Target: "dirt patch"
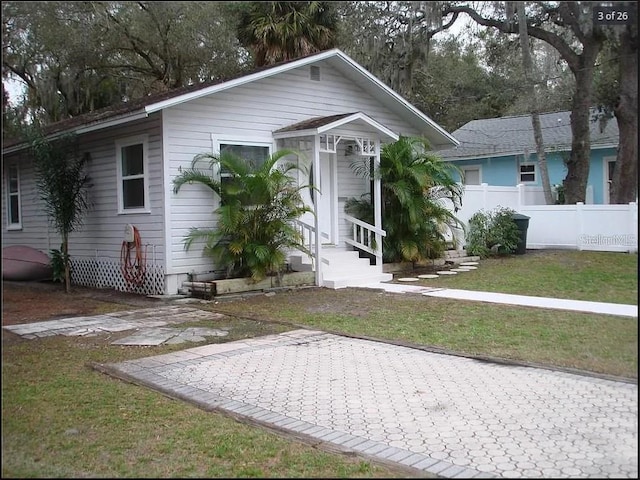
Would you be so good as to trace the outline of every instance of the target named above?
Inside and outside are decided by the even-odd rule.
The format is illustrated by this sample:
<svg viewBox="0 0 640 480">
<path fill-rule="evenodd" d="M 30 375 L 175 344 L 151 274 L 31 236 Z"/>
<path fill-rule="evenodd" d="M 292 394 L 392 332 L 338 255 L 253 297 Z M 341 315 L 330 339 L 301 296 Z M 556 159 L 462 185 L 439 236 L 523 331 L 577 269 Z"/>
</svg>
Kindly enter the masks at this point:
<svg viewBox="0 0 640 480">
<path fill-rule="evenodd" d="M 61 284 L 50 282 L 12 282 L 2 281 L 2 325 L 11 325 L 35 322 L 70 316 L 90 315 L 123 310 L 132 307 L 142 308 L 162 305 L 163 301 L 140 295 L 105 289 L 94 289 L 82 287 L 73 287 L 71 293 L 67 294 Z"/>
</svg>

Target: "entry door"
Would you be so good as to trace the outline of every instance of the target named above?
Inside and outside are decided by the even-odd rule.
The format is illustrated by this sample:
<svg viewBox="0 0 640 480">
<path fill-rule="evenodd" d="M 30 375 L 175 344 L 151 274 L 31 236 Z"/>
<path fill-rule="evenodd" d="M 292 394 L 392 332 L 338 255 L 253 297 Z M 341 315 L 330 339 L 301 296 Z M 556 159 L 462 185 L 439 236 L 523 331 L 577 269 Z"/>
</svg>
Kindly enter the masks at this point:
<svg viewBox="0 0 640 480">
<path fill-rule="evenodd" d="M 611 185 L 613 177 L 613 173 L 616 161 L 616 157 L 606 157 L 603 159 L 605 164 L 604 167 L 605 176 L 604 189 L 604 202 L 602 203 L 610 204 Z"/>
<path fill-rule="evenodd" d="M 334 225 L 334 208 L 335 204 L 334 191 L 333 155 L 326 153 L 320 153 L 320 178 L 318 184 L 319 191 L 317 194 L 319 201 L 320 216 L 318 221 L 320 228 L 321 238 L 323 244 L 335 244 Z"/>
</svg>

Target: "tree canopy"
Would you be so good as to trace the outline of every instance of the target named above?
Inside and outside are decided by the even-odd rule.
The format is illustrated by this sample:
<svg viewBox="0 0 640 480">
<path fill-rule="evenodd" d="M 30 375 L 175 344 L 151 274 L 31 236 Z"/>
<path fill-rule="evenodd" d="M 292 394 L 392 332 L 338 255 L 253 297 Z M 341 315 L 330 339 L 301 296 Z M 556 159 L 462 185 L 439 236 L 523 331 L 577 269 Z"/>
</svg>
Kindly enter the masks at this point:
<svg viewBox="0 0 640 480">
<path fill-rule="evenodd" d="M 513 2 L 376 1 L 302 2 L 59 2 L 28 2 L 8 1 L 2 3 L 3 64 L 3 137 L 19 135 L 27 125 L 44 125 L 157 92 L 209 80 L 223 79 L 251 68 L 294 58 L 337 46 L 451 132 L 471 120 L 530 113 L 518 38 L 520 16 L 511 14 Z M 573 143 L 564 187 L 568 202 L 584 201 L 588 173 L 590 112 L 598 104 L 606 116 L 617 118 L 622 140 L 614 174 L 613 198 L 622 203 L 636 196 L 638 183 L 624 181 L 637 176 L 637 19 L 625 25 L 604 25 L 593 21 L 594 10 L 606 2 L 525 2 L 527 30 L 535 64 L 540 111 L 572 110 Z M 473 37 L 450 33 L 465 17 L 479 28 Z M 24 97 L 9 101 L 5 82 L 18 82 L 25 87 Z M 625 8 L 635 8 L 634 2 L 612 2 Z"/>
</svg>

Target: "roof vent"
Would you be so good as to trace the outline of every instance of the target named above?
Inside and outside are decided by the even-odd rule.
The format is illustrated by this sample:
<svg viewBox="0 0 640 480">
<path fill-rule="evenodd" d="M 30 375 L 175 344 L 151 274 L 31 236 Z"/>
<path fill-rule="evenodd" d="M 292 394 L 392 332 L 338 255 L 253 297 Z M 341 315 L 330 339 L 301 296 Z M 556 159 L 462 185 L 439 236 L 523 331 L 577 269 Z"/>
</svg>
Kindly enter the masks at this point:
<svg viewBox="0 0 640 480">
<path fill-rule="evenodd" d="M 310 69 L 310 79 L 316 81 L 320 81 L 320 67 L 316 66 L 311 66 Z"/>
</svg>

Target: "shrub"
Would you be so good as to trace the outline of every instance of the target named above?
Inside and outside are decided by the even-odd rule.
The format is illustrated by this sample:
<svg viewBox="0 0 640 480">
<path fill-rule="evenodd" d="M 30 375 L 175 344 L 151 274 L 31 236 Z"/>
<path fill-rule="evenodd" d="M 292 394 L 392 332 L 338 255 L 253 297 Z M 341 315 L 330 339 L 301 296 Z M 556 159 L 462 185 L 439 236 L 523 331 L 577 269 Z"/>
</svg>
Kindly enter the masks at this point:
<svg viewBox="0 0 640 480">
<path fill-rule="evenodd" d="M 479 256 L 483 258 L 493 255 L 511 253 L 515 251 L 520 240 L 520 232 L 513 218 L 515 211 L 505 207 L 497 207 L 489 212 L 482 210 L 478 211 L 469 219 L 466 240 L 467 242 L 466 249 L 469 254 Z"/>
<path fill-rule="evenodd" d="M 195 157 L 190 168 L 174 179 L 174 193 L 178 192 L 183 185 L 195 182 L 203 184 L 220 198 L 220 206 L 214 211 L 218 222 L 214 229 L 192 227 L 185 239 L 185 248 L 189 249 L 195 241 L 204 241 L 204 254 L 212 258 L 217 268 L 225 268 L 228 278 L 250 277 L 257 282 L 269 275 L 281 275 L 286 266 L 286 258 L 288 249 L 296 249 L 310 254 L 304 245 L 302 237 L 291 222 L 310 210 L 303 202 L 300 191 L 309 186 L 297 185 L 291 173 L 300 168 L 291 163 L 276 166 L 280 160 L 289 155 L 298 155 L 289 150 L 282 150 L 271 156 L 256 170 L 249 160 L 227 153 L 219 155 L 202 154 Z M 214 166 L 224 168 L 231 176 L 223 180 L 211 174 Z M 211 167 L 205 171 L 197 168 L 199 160 L 207 160 Z"/>
<path fill-rule="evenodd" d="M 383 262 L 418 261 L 428 259 L 439 258 L 446 249 L 446 234 L 457 227 L 462 226 L 461 222 L 454 216 L 461 204 L 463 188 L 456 180 L 459 170 L 454 165 L 445 162 L 433 152 L 425 139 L 414 137 L 401 137 L 398 141 L 385 145 L 382 149 L 378 168 L 374 169 L 369 158 L 354 162 L 352 168 L 357 175 L 367 178 L 377 177 L 381 180 L 382 218 L 382 227 L 386 232 L 383 242 Z M 370 195 L 366 195 L 358 199 L 350 197 L 345 204 L 345 212 L 368 223 L 373 223 L 373 208 Z M 454 206 L 454 213 L 447 207 L 449 202 Z"/>
</svg>

